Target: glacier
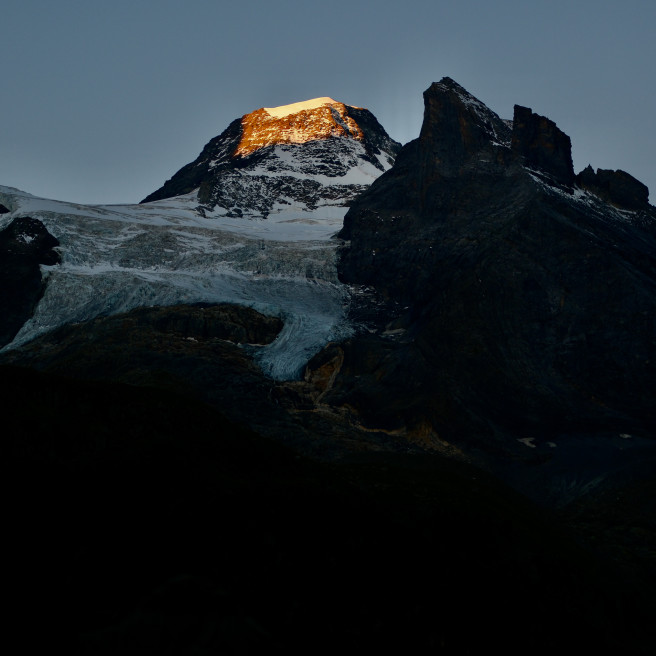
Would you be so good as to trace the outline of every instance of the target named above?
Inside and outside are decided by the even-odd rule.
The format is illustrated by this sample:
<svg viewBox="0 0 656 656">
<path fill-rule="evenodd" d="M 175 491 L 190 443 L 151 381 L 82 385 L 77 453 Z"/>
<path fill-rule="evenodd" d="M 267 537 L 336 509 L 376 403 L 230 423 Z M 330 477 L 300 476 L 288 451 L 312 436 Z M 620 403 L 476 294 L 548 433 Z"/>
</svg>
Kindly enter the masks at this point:
<svg viewBox="0 0 656 656">
<path fill-rule="evenodd" d="M 352 290 L 338 281 L 336 263 L 338 240 L 332 238 L 341 230 L 349 204 L 391 166 L 401 145 L 392 140 L 369 111 L 322 98 L 277 108 L 259 109 L 236 120 L 204 147 L 199 156 L 138 205 L 85 205 L 39 198 L 14 188 L 0 186 L 0 202 L 12 211 L 0 216 L 0 228 L 19 216 L 38 219 L 59 242 L 60 264 L 41 268 L 48 285 L 33 315 L 5 349 L 13 349 L 57 327 L 146 306 L 222 302 L 240 304 L 282 319 L 285 325 L 277 339 L 267 347 L 248 346 L 264 372 L 275 379 L 297 379 L 307 361 L 329 341 L 343 339 L 354 331 L 347 318 Z"/>
<path fill-rule="evenodd" d="M 283 319 L 284 327 L 277 339 L 268 346 L 253 348 L 255 359 L 266 374 L 280 380 L 297 378 L 310 357 L 331 340 L 346 338 L 353 330 L 347 319 L 350 289 L 338 281 L 335 262 L 337 242 L 330 238 L 341 228 L 347 207 L 326 205 L 313 210 L 282 204 L 276 206 L 267 219 L 257 216 L 230 217 L 218 215 L 208 219 L 197 213 L 197 192 L 140 205 L 83 205 L 39 198 L 13 188 L 0 186 L 0 201 L 12 211 L 0 217 L 0 229 L 19 216 L 38 218 L 60 243 L 61 264 L 41 267 L 49 284 L 33 316 L 4 350 L 12 349 L 62 325 L 80 322 L 99 316 L 122 313 L 137 307 L 202 302 L 226 302 L 240 304 Z"/>
</svg>

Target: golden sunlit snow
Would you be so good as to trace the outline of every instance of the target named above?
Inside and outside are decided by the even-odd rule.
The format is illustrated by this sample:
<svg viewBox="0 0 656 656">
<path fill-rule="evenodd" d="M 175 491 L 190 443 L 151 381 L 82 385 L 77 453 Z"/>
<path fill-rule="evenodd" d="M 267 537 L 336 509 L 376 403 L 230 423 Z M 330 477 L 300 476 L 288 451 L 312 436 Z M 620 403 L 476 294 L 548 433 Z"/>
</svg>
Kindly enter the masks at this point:
<svg viewBox="0 0 656 656">
<path fill-rule="evenodd" d="M 323 105 L 330 104 L 339 104 L 330 97 L 320 97 L 304 101 L 276 107 L 272 108 L 263 108 L 268 114 L 274 117 L 279 118 L 305 110 L 314 109 Z"/>
<path fill-rule="evenodd" d="M 238 146 L 233 155 L 234 157 L 247 155 L 263 147 L 276 144 L 296 144 L 332 137 L 349 137 L 361 141 L 364 136 L 362 130 L 349 114 L 349 107 L 328 97 L 322 97 L 273 108 L 262 108 L 242 117 L 242 136 Z"/>
</svg>

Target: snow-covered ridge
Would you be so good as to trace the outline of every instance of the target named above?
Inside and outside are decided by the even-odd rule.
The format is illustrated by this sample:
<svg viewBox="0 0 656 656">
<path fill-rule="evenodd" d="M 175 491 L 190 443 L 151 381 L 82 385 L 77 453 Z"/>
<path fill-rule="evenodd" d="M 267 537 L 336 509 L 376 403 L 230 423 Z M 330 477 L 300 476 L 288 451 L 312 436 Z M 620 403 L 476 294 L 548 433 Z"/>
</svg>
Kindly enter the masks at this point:
<svg viewBox="0 0 656 656">
<path fill-rule="evenodd" d="M 634 210 L 617 207 L 605 201 L 594 193 L 576 185 L 570 188 L 565 187 L 552 180 L 541 171 L 537 171 L 525 166 L 525 170 L 542 191 L 553 197 L 558 198 L 579 208 L 585 215 L 603 223 L 640 224 L 644 219 L 643 213 L 638 210 Z M 591 236 L 595 234 L 590 231 Z"/>
<path fill-rule="evenodd" d="M 326 105 L 338 104 L 336 101 L 329 97 L 321 97 L 308 100 L 280 106 L 271 108 L 263 108 L 266 113 L 275 118 L 282 118 L 289 115 L 298 113 L 302 111 L 315 109 L 321 106 Z"/>
<path fill-rule="evenodd" d="M 241 167 L 222 167 L 212 186 L 208 185 L 201 203 L 202 211 L 208 217 L 245 217 L 277 221 L 298 219 L 314 221 L 319 220 L 319 225 L 330 226 L 334 233 L 340 229 L 343 217 L 351 201 L 368 187 L 384 171 L 390 167 L 390 158 L 381 152 L 373 158 L 368 156 L 361 142 L 348 139 L 339 139 L 331 142 L 315 141 L 301 145 L 283 144 L 272 146 L 251 164 Z"/>
</svg>

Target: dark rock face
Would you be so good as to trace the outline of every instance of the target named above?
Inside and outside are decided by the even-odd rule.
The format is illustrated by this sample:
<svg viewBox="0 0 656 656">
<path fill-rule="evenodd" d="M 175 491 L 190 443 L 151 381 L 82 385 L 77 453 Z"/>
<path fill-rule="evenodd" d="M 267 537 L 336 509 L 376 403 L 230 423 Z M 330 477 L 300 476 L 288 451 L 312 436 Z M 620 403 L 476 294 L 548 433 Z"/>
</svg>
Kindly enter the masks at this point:
<svg viewBox="0 0 656 656">
<path fill-rule="evenodd" d="M 32 315 L 45 289 L 45 282 L 42 277 L 40 265 L 54 265 L 60 261 L 59 254 L 53 249 L 60 243 L 46 229 L 40 221 L 27 217 L 22 217 L 16 219 L 0 232 L 0 347 L 10 343 L 21 327 Z"/>
<path fill-rule="evenodd" d="M 65 325 L 30 342 L 0 355 L 0 364 L 15 365 L 88 381 L 108 381 L 142 387 L 147 386 L 188 394 L 209 404 L 239 424 L 292 446 L 302 453 L 330 459 L 354 448 L 359 452 L 383 447 L 393 451 L 394 445 L 386 434 L 359 430 L 345 417 L 325 407 L 322 413 L 316 413 L 317 385 L 299 382 L 279 383 L 266 377 L 252 359 L 252 345 L 271 343 L 283 327 L 280 319 L 263 315 L 250 308 L 227 304 L 210 305 L 198 304 L 139 308 L 124 314 L 101 317 L 79 324 Z"/>
<path fill-rule="evenodd" d="M 195 304 L 195 305 L 142 308 L 130 312 L 131 321 L 135 322 L 143 329 L 151 329 L 161 333 L 175 334 L 187 339 L 197 340 L 220 339 L 242 344 L 269 344 L 275 339 L 284 325 L 281 319 L 264 315 L 250 308 L 227 304 Z"/>
<path fill-rule="evenodd" d="M 594 193 L 603 199 L 619 207 L 630 210 L 643 210 L 648 209 L 649 190 L 645 185 L 623 170 L 609 170 L 597 169 L 596 174 L 590 165 L 576 176 L 576 180 L 579 186 Z"/>
<path fill-rule="evenodd" d="M 554 180 L 570 186 L 574 180 L 574 173 L 571 152 L 571 139 L 557 127 L 555 123 L 547 118 L 534 113 L 530 108 L 515 105 L 514 112 L 512 142 L 512 150 L 514 154 L 522 157 L 526 166 L 540 170 L 552 176 Z"/>
<path fill-rule="evenodd" d="M 0 214 L 5 214 L 10 212 L 10 210 L 2 204 L 0 202 Z"/>
<path fill-rule="evenodd" d="M 274 340 L 283 325 L 279 319 L 263 315 L 249 308 L 226 304 L 140 308 L 124 314 L 102 317 L 81 324 L 65 325 L 18 348 L 5 352 L 1 359 L 2 363 L 27 367 L 89 381 L 110 381 L 137 386 L 151 386 L 167 390 L 183 391 L 218 407 L 235 421 L 284 433 L 289 432 L 287 415 L 271 399 L 272 381 L 268 381 L 240 344 L 249 343 L 265 344 Z"/>
<path fill-rule="evenodd" d="M 503 219 L 514 206 L 522 206 L 532 194 L 529 186 L 517 184 L 514 178 L 528 175 L 513 158 L 510 149 L 511 132 L 506 123 L 452 80 L 447 78 L 434 84 L 425 92 L 424 124 L 419 138 L 405 145 L 399 154 L 393 168 L 375 181 L 369 190 L 354 202 L 346 216 L 340 236 L 350 242 L 350 248 L 344 250 L 339 264 L 343 281 L 374 285 L 377 290 L 404 301 L 434 293 L 429 289 L 440 257 L 436 248 L 443 238 L 466 240 L 468 234 L 487 233 L 496 229 L 495 219 Z M 452 231 L 447 217 L 457 223 L 458 229 Z"/>
<path fill-rule="evenodd" d="M 325 397 L 393 427 L 427 420 L 437 436 L 549 434 L 601 430 L 651 434 L 656 423 L 656 338 L 656 212 L 652 206 L 636 203 L 640 210 L 626 215 L 597 196 L 565 187 L 572 181 L 569 141 L 552 122 L 517 107 L 511 145 L 502 138 L 504 122 L 450 80 L 443 80 L 425 92 L 425 121 L 419 139 L 405 146 L 392 169 L 382 176 L 350 207 L 341 236 L 347 241 L 340 257 L 341 280 L 370 286 L 408 309 L 376 324 L 377 334 L 357 338 L 345 345 L 344 364 Z M 629 183 L 633 195 L 644 201 L 644 193 Z"/>
<path fill-rule="evenodd" d="M 440 83 L 434 83 L 424 94 L 425 107 L 423 123 L 419 139 L 424 157 L 431 157 L 436 164 L 436 168 L 441 176 L 457 175 L 463 165 L 482 150 L 487 150 L 494 144 L 507 145 L 510 137 L 507 124 L 459 85 L 449 78 L 444 78 Z"/>
</svg>

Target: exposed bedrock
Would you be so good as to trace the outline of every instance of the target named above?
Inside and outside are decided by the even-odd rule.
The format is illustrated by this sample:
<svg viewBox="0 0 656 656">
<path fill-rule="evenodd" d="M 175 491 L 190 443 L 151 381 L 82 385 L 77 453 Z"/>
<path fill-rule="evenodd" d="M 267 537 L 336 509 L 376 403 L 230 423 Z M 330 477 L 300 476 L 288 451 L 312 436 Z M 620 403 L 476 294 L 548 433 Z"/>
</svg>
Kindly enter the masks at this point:
<svg viewBox="0 0 656 656">
<path fill-rule="evenodd" d="M 646 201 L 646 191 L 620 172 L 579 177 L 580 188 L 574 187 L 569 140 L 551 121 L 517 106 L 511 140 L 506 123 L 448 77 L 425 91 L 425 115 L 420 137 L 403 148 L 392 169 L 380 177 L 352 206 L 345 219 L 339 270 L 342 281 L 373 286 L 379 293 L 407 308 L 404 315 L 377 322 L 378 335 L 357 338 L 345 346 L 344 365 L 326 395 L 391 425 L 428 418 L 440 435 L 514 431 L 518 435 L 595 430 L 652 433 L 656 420 L 656 212 Z M 375 405 L 369 386 L 387 390 L 386 403 Z M 617 204 L 638 210 L 618 212 Z"/>
<path fill-rule="evenodd" d="M 571 152 L 571 139 L 558 128 L 554 122 L 547 118 L 534 113 L 530 108 L 515 105 L 514 110 L 512 142 L 512 149 L 513 153 L 523 158 L 525 164 L 550 174 L 554 180 L 570 186 L 574 180 L 574 173 Z"/>
<path fill-rule="evenodd" d="M 643 210 L 648 209 L 649 192 L 648 187 L 623 170 L 611 170 L 597 169 L 596 174 L 589 164 L 584 170 L 577 175 L 576 180 L 581 187 L 594 193 L 603 199 L 616 206 L 630 210 Z"/>
</svg>

